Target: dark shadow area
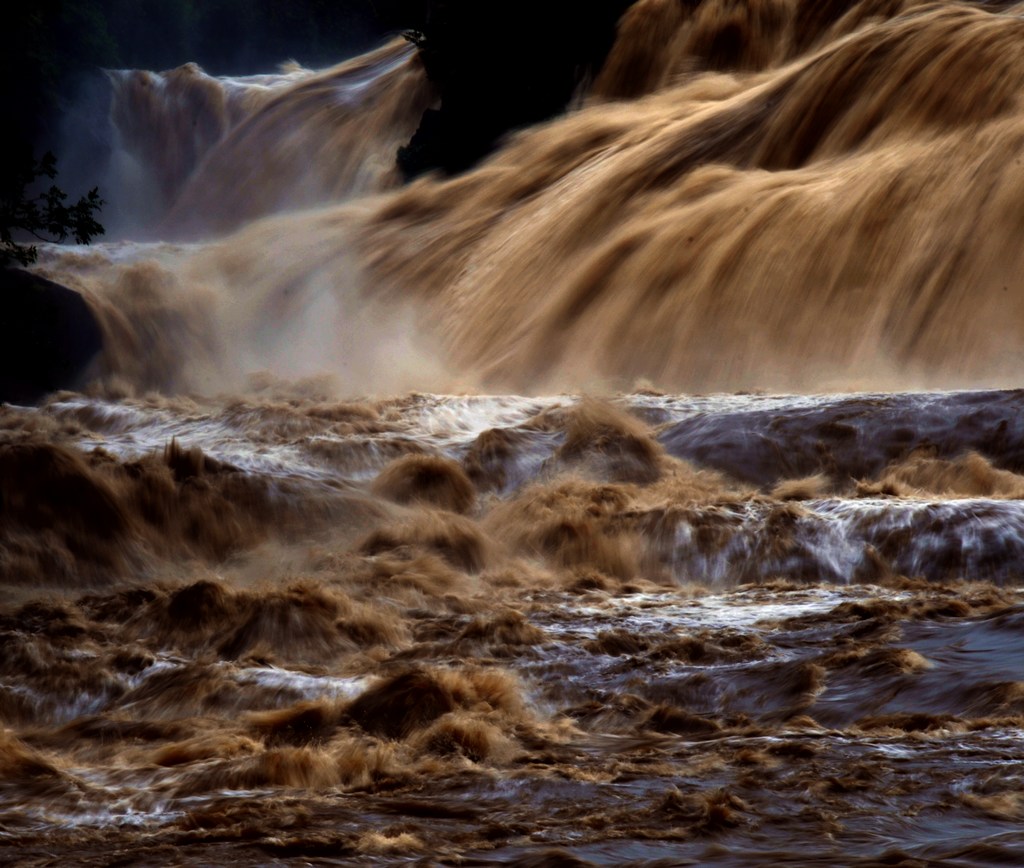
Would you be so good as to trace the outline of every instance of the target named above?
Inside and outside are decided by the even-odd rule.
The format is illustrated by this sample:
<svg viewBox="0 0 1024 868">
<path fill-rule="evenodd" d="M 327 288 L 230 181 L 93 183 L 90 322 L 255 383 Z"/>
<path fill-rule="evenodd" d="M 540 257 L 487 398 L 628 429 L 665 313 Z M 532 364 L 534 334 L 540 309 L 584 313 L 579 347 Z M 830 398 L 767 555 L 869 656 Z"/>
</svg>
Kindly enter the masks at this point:
<svg viewBox="0 0 1024 868">
<path fill-rule="evenodd" d="M 617 21 L 633 0 L 523 0 L 514 4 L 490 4 L 464 0 L 430 0 L 417 4 L 407 3 L 399 12 L 405 15 L 406 36 L 417 45 L 429 77 L 437 85 L 441 100 L 439 109 L 427 111 L 412 141 L 398 153 L 399 164 L 408 179 L 435 168 L 457 174 L 486 156 L 506 133 L 550 119 L 566 109 L 580 85 L 599 70 L 613 42 Z"/>
<path fill-rule="evenodd" d="M 5 117 L 5 150 L 53 150 L 59 143 L 59 121 L 74 101 L 79 81 L 99 68 L 138 68 L 163 71 L 193 61 L 214 75 L 244 74 L 270 70 L 290 59 L 312 68 L 329 65 L 376 45 L 393 26 L 388 9 L 402 4 L 381 0 L 296 0 L 286 3 L 269 0 L 205 0 L 201 4 L 181 0 L 44 0 L 13 6 L 7 13 L 0 33 L 0 97 Z"/>
<path fill-rule="evenodd" d="M 9 268 L 0 270 L 0 296 L 3 306 L 3 338 L 0 342 L 0 402 L 27 404 L 36 402 L 49 392 L 75 386 L 102 347 L 102 332 L 92 312 L 80 294 L 65 287 L 20 269 Z"/>
</svg>

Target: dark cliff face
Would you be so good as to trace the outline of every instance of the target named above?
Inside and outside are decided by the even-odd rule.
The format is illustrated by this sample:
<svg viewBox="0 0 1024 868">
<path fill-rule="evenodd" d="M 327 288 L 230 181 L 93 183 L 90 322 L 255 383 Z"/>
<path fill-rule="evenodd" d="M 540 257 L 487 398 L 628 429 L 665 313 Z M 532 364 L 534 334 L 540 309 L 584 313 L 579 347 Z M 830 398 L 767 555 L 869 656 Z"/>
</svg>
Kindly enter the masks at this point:
<svg viewBox="0 0 1024 868">
<path fill-rule="evenodd" d="M 599 69 L 613 41 L 617 21 L 632 0 L 527 0 L 506 4 L 479 3 L 472 0 L 431 0 L 401 4 L 392 13 L 405 15 L 410 37 L 416 42 L 430 79 L 438 86 L 441 108 L 427 112 L 411 143 L 399 152 L 399 163 L 408 178 L 437 167 L 452 174 L 468 168 L 490 152 L 500 138 L 508 132 L 549 119 L 565 109 L 583 78 Z"/>
</svg>

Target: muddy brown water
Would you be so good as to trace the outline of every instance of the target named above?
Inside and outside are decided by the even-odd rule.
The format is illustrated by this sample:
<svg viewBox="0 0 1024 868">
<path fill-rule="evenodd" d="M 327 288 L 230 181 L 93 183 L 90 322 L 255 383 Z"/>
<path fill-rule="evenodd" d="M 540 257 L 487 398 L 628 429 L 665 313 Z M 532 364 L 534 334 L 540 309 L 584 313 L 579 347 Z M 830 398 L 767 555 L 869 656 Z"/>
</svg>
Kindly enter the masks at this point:
<svg viewBox="0 0 1024 868">
<path fill-rule="evenodd" d="M 4 421 L 2 671 L 2 844 L 8 857 L 24 862 L 263 864 L 422 861 L 431 864 L 882 864 L 985 864 L 1021 853 L 1020 763 L 1024 730 L 1024 600 L 1019 583 L 1021 502 L 997 489 L 1013 478 L 1012 454 L 970 452 L 995 489 L 965 494 L 950 487 L 958 462 L 927 448 L 933 486 L 878 493 L 918 460 L 920 445 L 867 479 L 843 482 L 822 472 L 777 492 L 676 458 L 687 422 L 728 425 L 740 408 L 763 413 L 765 399 L 627 396 L 611 399 L 426 396 L 354 404 L 279 395 L 234 400 L 97 398 L 67 393 L 36 410 L 8 408 Z M 853 398 L 772 398 L 774 418 L 814 428 Z M 917 417 L 921 403 L 975 406 L 980 393 L 886 395 L 886 412 Z M 984 404 L 1002 407 L 1009 427 L 1022 417 L 1019 397 L 993 392 Z M 871 462 L 844 439 L 840 461 Z"/>
<path fill-rule="evenodd" d="M 1010 3 L 637 1 L 626 13 L 607 64 L 567 117 L 517 135 L 479 168 L 456 179 L 426 178 L 399 190 L 392 157 L 434 98 L 413 50 L 397 42 L 331 69 L 216 80 L 196 68 L 112 75 L 120 145 L 156 191 L 137 234 L 89 248 L 42 246 L 37 270 L 84 293 L 104 328 L 105 350 L 84 382 L 34 408 L 0 406 L 0 860 L 14 864 L 787 865 L 980 865 L 1024 863 L 1024 397 L 1020 385 L 1024 194 L 1024 7 Z"/>
</svg>

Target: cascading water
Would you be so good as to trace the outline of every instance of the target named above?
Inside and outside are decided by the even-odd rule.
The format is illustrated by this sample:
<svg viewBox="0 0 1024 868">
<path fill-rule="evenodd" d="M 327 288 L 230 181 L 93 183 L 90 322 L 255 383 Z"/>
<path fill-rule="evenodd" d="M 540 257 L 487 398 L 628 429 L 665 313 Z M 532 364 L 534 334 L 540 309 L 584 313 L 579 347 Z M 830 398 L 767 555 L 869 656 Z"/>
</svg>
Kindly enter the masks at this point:
<svg viewBox="0 0 1024 868">
<path fill-rule="evenodd" d="M 1016 864 L 1023 855 L 1024 397 L 1019 390 L 1024 213 L 1024 7 L 1019 4 L 851 0 L 637 0 L 620 20 L 614 45 L 567 115 L 512 135 L 480 166 L 453 179 L 430 174 L 402 188 L 394 156 L 439 97 L 414 47 L 397 41 L 333 68 L 219 80 L 197 69 L 111 73 L 120 144 L 154 191 L 137 237 L 87 248 L 42 246 L 36 272 L 82 292 L 103 331 L 104 351 L 79 391 L 57 392 L 37 407 L 0 405 L 0 859 L 31 864 L 395 864 Z"/>
</svg>

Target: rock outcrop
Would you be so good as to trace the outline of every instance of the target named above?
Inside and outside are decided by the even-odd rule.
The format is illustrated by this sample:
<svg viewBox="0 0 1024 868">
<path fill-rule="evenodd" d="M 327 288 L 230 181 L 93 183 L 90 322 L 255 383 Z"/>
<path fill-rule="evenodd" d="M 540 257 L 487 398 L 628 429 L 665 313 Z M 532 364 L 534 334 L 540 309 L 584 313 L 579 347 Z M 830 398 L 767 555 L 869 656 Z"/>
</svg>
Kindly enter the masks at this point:
<svg viewBox="0 0 1024 868">
<path fill-rule="evenodd" d="M 399 152 L 398 163 L 409 179 L 434 168 L 457 174 L 487 155 L 506 133 L 547 120 L 565 110 L 580 84 L 600 67 L 613 42 L 616 23 L 632 0 L 528 0 L 498 5 L 471 0 L 430 0 L 421 4 L 400 4 L 408 38 L 416 43 L 430 79 L 436 84 L 440 95 L 440 108 L 428 110 L 411 142 Z"/>
<path fill-rule="evenodd" d="M 81 294 L 23 269 L 0 268 L 0 334 L 0 403 L 34 404 L 50 391 L 78 386 L 103 346 L 102 331 L 93 313 Z"/>
</svg>

